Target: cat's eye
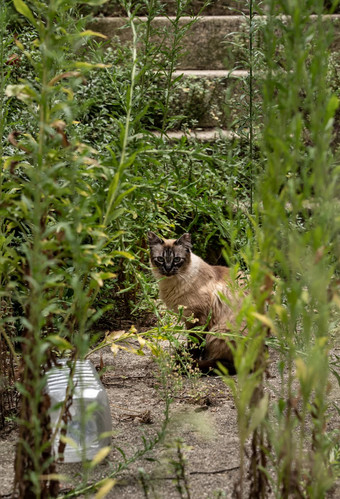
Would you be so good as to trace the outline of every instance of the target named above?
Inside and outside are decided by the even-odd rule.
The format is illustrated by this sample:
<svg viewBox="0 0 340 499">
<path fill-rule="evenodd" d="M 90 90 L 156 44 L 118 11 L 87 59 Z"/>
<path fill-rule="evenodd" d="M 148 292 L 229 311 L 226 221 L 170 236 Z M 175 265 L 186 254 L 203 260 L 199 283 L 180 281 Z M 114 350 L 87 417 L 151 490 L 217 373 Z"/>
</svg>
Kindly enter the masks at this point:
<svg viewBox="0 0 340 499">
<path fill-rule="evenodd" d="M 175 257 L 174 260 L 175 263 L 179 263 L 181 260 L 181 258 L 179 257 Z"/>
<path fill-rule="evenodd" d="M 155 260 L 159 263 L 164 263 L 164 258 L 162 257 L 156 257 L 156 259 Z"/>
</svg>

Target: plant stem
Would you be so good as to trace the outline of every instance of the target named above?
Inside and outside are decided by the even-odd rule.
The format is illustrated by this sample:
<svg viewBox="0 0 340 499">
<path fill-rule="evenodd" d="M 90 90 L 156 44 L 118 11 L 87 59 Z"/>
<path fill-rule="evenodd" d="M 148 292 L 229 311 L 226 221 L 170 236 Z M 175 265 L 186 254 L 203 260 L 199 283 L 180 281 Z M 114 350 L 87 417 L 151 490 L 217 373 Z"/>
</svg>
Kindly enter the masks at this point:
<svg viewBox="0 0 340 499">
<path fill-rule="evenodd" d="M 253 88 L 253 66 L 254 62 L 253 45 L 254 30 L 253 29 L 253 19 L 254 15 L 253 6 L 253 0 L 250 0 L 249 3 L 249 81 L 249 147 L 250 176 L 250 214 L 253 214 L 253 197 L 254 175 L 254 170 L 253 172 L 254 164 L 253 150 L 254 134 L 254 120 L 253 101 L 254 97 Z"/>
<path fill-rule="evenodd" d="M 0 170 L 0 198 L 2 191 L 3 175 L 2 168 L 3 146 L 2 138 L 4 134 L 5 118 L 4 92 L 5 84 L 5 72 L 4 49 L 4 36 L 7 23 L 7 12 L 5 3 L 1 1 L 0 10 L 0 159 L 1 163 Z"/>
<path fill-rule="evenodd" d="M 127 14 L 129 19 L 132 32 L 132 67 L 130 81 L 130 86 L 128 90 L 126 116 L 121 151 L 120 159 L 116 175 L 118 176 L 118 184 L 126 163 L 125 165 L 127 154 L 127 147 L 130 131 L 130 124 L 133 105 L 134 89 L 136 79 L 137 65 L 137 45 L 138 39 L 133 17 L 129 6 L 126 6 Z M 104 226 L 108 225 L 109 218 L 116 195 L 117 190 L 114 190 L 108 200 L 106 212 L 104 218 Z M 115 178 L 111 181 L 114 182 Z"/>
</svg>

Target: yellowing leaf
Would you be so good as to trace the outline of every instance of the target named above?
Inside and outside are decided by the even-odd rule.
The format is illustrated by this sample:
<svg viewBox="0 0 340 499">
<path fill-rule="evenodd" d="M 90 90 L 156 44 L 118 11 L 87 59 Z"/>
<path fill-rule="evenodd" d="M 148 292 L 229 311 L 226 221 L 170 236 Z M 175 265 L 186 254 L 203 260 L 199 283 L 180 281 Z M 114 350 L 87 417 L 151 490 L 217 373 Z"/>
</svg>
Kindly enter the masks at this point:
<svg viewBox="0 0 340 499">
<path fill-rule="evenodd" d="M 91 166 L 92 165 L 96 166 L 100 166 L 100 163 L 96 160 L 92 158 L 87 157 L 83 157 L 82 159 L 84 164 Z"/>
<path fill-rule="evenodd" d="M 20 50 L 24 52 L 25 50 L 24 46 L 17 38 L 14 40 L 16 45 Z"/>
<path fill-rule="evenodd" d="M 90 30 L 89 29 L 80 33 L 80 36 L 93 36 L 100 37 L 105 39 L 109 38 L 107 36 L 99 32 L 94 32 L 96 31 Z"/>
<path fill-rule="evenodd" d="M 78 71 L 68 71 L 57 75 L 49 81 L 48 86 L 52 86 L 56 83 L 62 79 L 73 77 L 77 77 L 81 76 L 81 73 Z"/>
<path fill-rule="evenodd" d="M 17 85 L 8 85 L 5 90 L 5 95 L 9 97 L 15 97 L 24 102 L 27 103 L 32 100 L 33 95 L 32 94 L 27 86 L 23 84 L 19 84 Z"/>
<path fill-rule="evenodd" d="M 95 496 L 95 499 L 101 499 L 103 498 L 109 493 L 116 483 L 116 480 L 108 478 L 103 481 L 101 486 Z"/>
<path fill-rule="evenodd" d="M 125 251 L 119 251 L 115 250 L 117 251 L 113 251 L 113 255 L 116 256 L 121 256 L 131 260 L 134 260 L 134 256 L 131 254 Z"/>
<path fill-rule="evenodd" d="M 334 294 L 332 298 L 332 302 L 335 303 L 340 309 L 340 296 L 336 294 Z"/>
<path fill-rule="evenodd" d="M 115 356 L 117 354 L 119 350 L 119 346 L 114 343 L 113 343 L 110 348 L 111 348 L 111 350 Z"/>
<path fill-rule="evenodd" d="M 276 313 L 281 320 L 285 315 L 286 313 L 286 310 L 282 305 L 274 304 L 273 307 Z"/>
<path fill-rule="evenodd" d="M 78 449 L 78 445 L 77 444 L 72 438 L 62 435 L 61 434 L 60 439 L 61 441 L 66 444 L 71 446 L 72 448 L 77 449 Z"/>
<path fill-rule="evenodd" d="M 51 474 L 44 475 L 40 475 L 39 479 L 43 481 L 47 481 L 54 480 L 66 482 L 70 479 L 69 478 L 68 476 L 64 474 L 54 473 L 49 473 Z"/>
<path fill-rule="evenodd" d="M 77 188 L 75 189 L 77 193 L 81 196 L 86 197 L 88 197 L 91 193 L 81 189 Z"/>
<path fill-rule="evenodd" d="M 295 359 L 296 370 L 296 374 L 298 378 L 302 381 L 306 381 L 308 374 L 308 370 L 306 365 L 302 358 L 298 357 L 300 358 Z"/>
<path fill-rule="evenodd" d="M 99 6 L 104 4 L 107 3 L 108 0 L 87 0 L 86 2 L 88 5 Z"/>
<path fill-rule="evenodd" d="M 119 331 L 115 331 L 106 334 L 106 342 L 113 341 L 120 339 L 127 334 L 125 330 L 117 330 Z"/>
<path fill-rule="evenodd" d="M 117 274 L 110 272 L 102 272 L 99 274 L 101 278 L 102 279 L 104 280 L 114 278 L 118 275 Z"/>
<path fill-rule="evenodd" d="M 108 68 L 112 66 L 110 64 L 106 64 L 100 63 L 93 64 L 86 62 L 76 62 L 74 66 L 80 69 L 92 69 L 99 68 L 99 69 Z"/>
<path fill-rule="evenodd" d="M 259 320 L 262 324 L 266 326 L 274 333 L 275 333 L 276 329 L 274 324 L 272 320 L 267 316 L 266 315 L 255 312 L 254 311 L 252 315 Z"/>
<path fill-rule="evenodd" d="M 74 92 L 69 88 L 62 87 L 61 91 L 62 90 L 65 94 L 67 94 L 68 101 L 69 101 L 73 100 L 74 94 Z"/>
<path fill-rule="evenodd" d="M 143 337 L 139 336 L 137 336 L 138 341 L 141 347 L 143 348 L 146 343 L 146 341 Z"/>
<path fill-rule="evenodd" d="M 302 290 L 301 297 L 302 301 L 306 304 L 307 304 L 311 301 L 310 300 L 309 294 L 307 289 L 303 289 L 305 290 Z"/>
<path fill-rule="evenodd" d="M 90 465 L 92 468 L 99 464 L 101 462 L 107 457 L 111 450 L 112 449 L 108 446 L 106 446 L 99 450 L 92 460 L 90 464 Z"/>
</svg>

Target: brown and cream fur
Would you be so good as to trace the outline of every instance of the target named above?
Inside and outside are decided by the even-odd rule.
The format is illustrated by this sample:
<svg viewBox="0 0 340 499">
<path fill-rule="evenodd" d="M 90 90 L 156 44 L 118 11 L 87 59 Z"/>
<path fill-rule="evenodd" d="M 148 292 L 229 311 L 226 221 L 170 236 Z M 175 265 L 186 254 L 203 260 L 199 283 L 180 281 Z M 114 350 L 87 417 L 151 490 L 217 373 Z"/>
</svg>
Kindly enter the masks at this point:
<svg viewBox="0 0 340 499">
<path fill-rule="evenodd" d="M 188 318 L 193 315 L 196 321 L 186 323 L 188 329 L 198 325 L 202 326 L 206 325 L 206 330 L 218 333 L 228 332 L 230 325 L 234 323 L 235 311 L 239 308 L 241 299 L 237 284 L 231 280 L 230 272 L 227 267 L 209 265 L 198 256 L 191 252 L 191 239 L 190 234 L 185 234 L 178 239 L 163 240 L 157 237 L 153 232 L 149 232 L 150 258 L 153 273 L 158 281 L 160 297 L 167 307 L 177 313 L 180 306 L 184 307 L 184 316 Z M 205 371 L 215 367 L 218 360 L 228 368 L 230 373 L 234 372 L 233 358 L 229 342 L 217 335 L 206 334 L 204 350 L 191 345 L 190 351 L 201 370 Z M 177 259 L 177 263 L 173 260 Z"/>
</svg>

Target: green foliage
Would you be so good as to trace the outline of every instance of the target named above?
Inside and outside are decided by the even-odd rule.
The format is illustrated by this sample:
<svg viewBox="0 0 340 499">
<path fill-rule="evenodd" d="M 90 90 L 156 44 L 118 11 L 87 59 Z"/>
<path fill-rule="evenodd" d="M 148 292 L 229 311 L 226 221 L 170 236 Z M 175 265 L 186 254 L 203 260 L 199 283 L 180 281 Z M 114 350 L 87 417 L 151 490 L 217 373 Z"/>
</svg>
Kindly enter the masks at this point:
<svg viewBox="0 0 340 499">
<path fill-rule="evenodd" d="M 19 326 L 24 372 L 23 382 L 18 387 L 24 397 L 19 447 L 17 485 L 21 493 L 54 494 L 54 483 L 43 483 L 34 477 L 54 471 L 52 459 L 35 459 L 43 449 L 49 451 L 48 433 L 43 436 L 41 429 L 48 426 L 48 420 L 37 417 L 46 399 L 40 394 L 54 354 L 72 353 L 74 359 L 85 356 L 92 341 L 89 331 L 106 308 L 120 306 L 121 295 L 128 309 L 136 308 L 138 293 L 145 298 L 139 312 L 152 310 L 149 279 L 144 274 L 147 265 L 144 238 L 147 229 L 161 230 L 171 235 L 177 230 L 186 230 L 188 216 L 198 228 L 202 217 L 206 217 L 202 250 L 210 236 L 209 228 L 215 219 L 228 235 L 229 228 L 220 212 L 233 209 L 224 205 L 225 185 L 220 186 L 218 179 L 224 160 L 223 154 L 216 161 L 212 159 L 212 151 L 184 140 L 175 146 L 170 146 L 163 140 L 145 133 L 145 126 L 151 123 L 145 101 L 148 95 L 159 106 L 161 102 L 155 89 L 162 70 L 167 75 L 168 61 L 161 67 L 145 63 L 158 48 L 148 42 L 148 34 L 135 27 L 133 13 L 126 7 L 133 36 L 132 49 L 110 50 L 88 39 L 94 34 L 85 29 L 86 19 L 73 17 L 77 3 L 54 2 L 45 5 L 33 1 L 28 3 L 16 2 L 17 10 L 32 26 L 21 28 L 17 36 L 9 35 L 2 44 L 3 58 L 10 63 L 3 74 L 1 97 L 4 103 L 1 126 L 9 141 L 2 144 L 2 177 L 1 218 L 3 295 L 17 304 L 17 313 L 13 318 Z M 167 109 L 173 84 L 169 78 L 164 93 L 162 127 L 164 132 L 171 122 Z M 175 29 L 176 58 L 185 29 L 179 26 L 180 12 Z M 230 163 L 230 175 L 236 185 L 235 162 L 230 151 L 222 144 Z M 145 53 L 136 52 L 139 36 L 147 36 Z M 40 435 L 28 455 L 26 444 L 34 435 Z M 209 207 L 213 198 L 217 203 L 212 219 Z M 183 186 L 182 174 L 189 176 L 190 184 Z M 158 80 L 153 76 L 156 68 Z M 202 176 L 202 164 L 206 173 Z"/>
<path fill-rule="evenodd" d="M 141 312 L 147 308 L 142 282 L 150 287 L 144 275 L 146 269 L 145 232 L 151 228 L 169 235 L 188 230 L 194 231 L 197 251 L 213 263 L 222 262 L 221 239 L 226 240 L 228 255 L 238 251 L 246 242 L 249 177 L 244 159 L 244 145 L 237 143 L 231 144 L 223 139 L 209 147 L 185 140 L 171 145 L 145 131 L 159 127 L 165 132 L 174 122 L 168 108 L 178 82 L 172 80 L 171 75 L 180 56 L 182 39 L 189 26 L 184 26 L 179 22 L 185 8 L 179 3 L 176 23 L 170 28 L 174 42 L 168 49 L 156 40 L 165 35 L 159 32 L 157 39 L 150 21 L 162 11 L 157 3 L 147 2 L 148 16 L 146 23 L 133 23 L 135 12 L 131 12 L 130 28 L 134 26 L 136 39 L 143 42 L 142 48 L 132 59 L 130 49 L 118 46 L 108 47 L 105 42 L 88 41 L 85 59 L 101 67 L 87 72 L 84 78 L 76 80 L 76 91 L 72 91 L 72 114 L 66 123 L 65 134 L 73 139 L 95 149 L 101 157 L 101 164 L 108 169 L 120 156 L 122 149 L 126 148 L 131 165 L 125 172 L 124 188 L 131 193 L 128 197 L 119 199 L 120 207 L 118 228 L 120 235 L 114 242 L 115 250 L 132 253 L 136 259 L 112 264 L 110 270 L 118 276 L 105 282 L 98 295 L 98 305 L 111 303 L 115 311 L 126 314 L 135 309 L 136 300 L 142 300 Z M 15 128 L 25 133 L 32 133 L 34 126 L 26 108 L 12 98 L 9 102 L 8 122 L 6 134 Z M 31 58 L 37 57 L 39 51 L 34 42 L 36 35 L 31 30 L 20 33 L 20 40 Z M 11 73 L 12 84 L 17 85 L 22 74 L 27 71 L 29 79 L 35 78 L 26 58 L 22 57 Z M 135 81 L 132 99 L 125 81 L 130 77 L 134 65 Z M 124 145 L 121 131 L 125 121 L 129 124 L 129 140 Z M 95 192 L 102 196 L 104 179 L 95 179 Z M 10 155 L 17 152 L 10 143 L 5 149 Z M 71 64 L 66 64 L 65 71 L 75 71 Z M 66 60 L 73 53 L 66 51 L 63 55 Z M 126 120 L 127 109 L 130 105 L 130 119 Z M 76 22 L 84 25 L 85 20 L 80 17 Z M 118 291 L 117 299 L 113 300 L 111 295 Z"/>
<path fill-rule="evenodd" d="M 320 15 L 323 8 L 322 2 L 269 2 L 265 4 L 269 16 L 262 30 L 266 74 L 262 86 L 264 126 L 261 147 L 261 160 L 263 167 L 256 181 L 253 227 L 254 235 L 244 253 L 250 276 L 250 298 L 242 313 L 249 330 L 248 337 L 237 343 L 235 357 L 238 370 L 237 381 L 225 379 L 233 390 L 237 406 L 241 447 L 252 436 L 252 452 L 250 464 L 251 492 L 255 497 L 265 497 L 270 483 L 277 496 L 324 497 L 333 482 L 328 457 L 331 442 L 324 428 L 328 410 L 329 370 L 329 350 L 332 345 L 332 323 L 334 307 L 330 299 L 335 278 L 339 271 L 339 225 L 337 193 L 339 170 L 331 149 L 332 127 L 339 101 L 327 86 L 328 56 L 331 35 Z M 267 358 L 265 343 L 272 344 L 267 336 L 274 338 L 281 354 L 278 365 L 281 376 L 281 389 L 276 402 L 270 405 L 264 389 Z M 244 460 L 242 456 L 240 484 L 242 496 Z M 268 464 L 269 459 L 274 469 L 271 473 Z"/>
<path fill-rule="evenodd" d="M 56 493 L 37 478 L 54 471 L 47 438 L 41 430 L 48 427 L 46 399 L 41 395 L 47 369 L 52 365 L 54 356 L 69 354 L 75 359 L 86 356 L 100 326 L 113 329 L 118 315 L 129 320 L 155 314 L 160 324 L 144 335 L 138 335 L 140 355 L 145 345 L 158 357 L 162 392 L 166 401 L 165 424 L 156 439 L 144 442 L 144 448 L 118 465 L 106 482 L 90 486 L 84 483 L 68 497 L 111 486 L 115 475 L 163 439 L 175 376 L 176 370 L 161 346 L 166 339 L 177 349 L 183 329 L 178 319 L 161 312 L 153 302 L 158 290 L 150 276 L 145 235 L 150 228 L 168 238 L 191 231 L 196 252 L 213 264 L 224 262 L 248 270 L 251 289 L 237 318 L 235 361 L 238 373 L 235 380 L 224 373 L 237 407 L 241 455 L 240 483 L 243 488 L 246 464 L 243 451 L 248 439 L 252 438 L 251 490 L 255 498 L 264 496 L 269 480 L 277 497 L 296 493 L 306 497 L 323 497 L 332 482 L 331 471 L 338 468 L 338 450 L 334 436 L 325 434 L 324 425 L 327 417 L 329 376 L 332 371 L 338 376 L 339 360 L 329 363 L 328 352 L 338 328 L 330 328 L 339 299 L 334 280 L 339 271 L 338 165 L 331 149 L 334 118 L 338 112 L 338 96 L 329 91 L 330 77 L 334 83 L 337 60 L 329 66 L 327 57 L 331 36 L 319 18 L 310 23 L 310 15 L 323 11 L 323 1 L 249 3 L 250 13 L 247 20 L 251 43 L 248 51 L 236 51 L 249 71 L 234 126 L 243 140 L 230 141 L 221 138 L 211 145 L 201 144 L 184 137 L 173 144 L 166 139 L 167 131 L 180 122 L 186 130 L 197 116 L 182 110 L 179 117 L 171 114 L 171 102 L 181 82 L 172 76 L 181 56 L 184 36 L 197 17 L 185 24 L 180 20 L 188 12 L 189 2 L 176 1 L 176 12 L 167 33 L 156 31 L 151 21 L 165 10 L 159 2 L 121 3 L 132 35 L 132 45 L 124 47 L 94 37 L 76 0 L 52 0 L 48 2 L 14 0 L 16 15 L 1 4 L 0 85 L 0 135 L 10 138 L 1 142 L 0 198 L 0 296 L 13 312 L 0 318 L 0 330 L 15 355 L 15 345 L 23 361 L 23 382 L 17 385 L 23 397 L 20 442 L 27 460 L 22 463 L 20 487 L 42 497 Z M 266 344 L 278 349 L 282 388 L 273 404 L 265 392 Z M 182 450 L 178 442 L 178 462 L 173 462 L 181 495 L 188 494 Z M 120 347 L 128 348 L 134 329 L 120 337 L 107 337 L 96 348 L 120 342 Z M 270 14 L 267 24 L 253 16 L 263 8 Z M 192 104 L 201 88 L 191 81 Z M 239 339 L 239 331 L 247 323 L 248 335 Z M 17 328 L 16 346 L 8 328 Z M 146 14 L 145 22 L 135 21 L 140 11 Z M 33 435 L 37 437 L 31 450 L 27 450 Z M 47 450 L 48 459 L 35 458 Z M 172 40 L 166 47 L 162 41 L 165 36 Z M 275 17 L 278 12 L 292 17 Z"/>
<path fill-rule="evenodd" d="M 114 278 L 111 268 L 115 258 L 132 258 L 128 252 L 123 252 L 113 244 L 120 234 L 116 220 L 122 213 L 121 202 L 135 188 L 123 183 L 124 170 L 131 164 L 138 151 L 131 158 L 127 149 L 132 96 L 135 79 L 134 65 L 131 72 L 129 98 L 126 105 L 126 114 L 118 141 L 119 152 L 100 157 L 97 151 L 72 136 L 69 131 L 74 119 L 76 104 L 74 95 L 90 70 L 102 69 L 104 65 L 81 60 L 81 48 L 94 33 L 84 29 L 84 20 L 73 22 L 68 9 L 78 3 L 52 1 L 47 5 L 33 1 L 29 5 L 17 0 L 14 7 L 35 27 L 35 38 L 27 36 L 28 49 L 18 38 L 14 38 L 16 46 L 31 68 L 26 79 L 20 78 L 18 83 L 9 83 L 7 72 L 4 77 L 6 84 L 5 95 L 11 100 L 18 99 L 26 109 L 27 116 L 31 123 L 30 130 L 12 130 L 8 138 L 16 150 L 2 158 L 1 237 L 6 243 L 2 247 L 4 265 L 2 274 L 3 296 L 19 304 L 22 333 L 19 339 L 22 345 L 23 381 L 17 386 L 23 397 L 16 467 L 16 486 L 20 494 L 34 494 L 37 498 L 56 494 L 55 481 L 41 482 L 39 476 L 55 469 L 50 455 L 48 399 L 42 391 L 45 381 L 45 374 L 56 352 L 71 351 L 75 359 L 86 354 L 91 340 L 88 334 L 89 327 L 98 316 L 92 306 L 96 296 L 105 279 Z M 2 116 L 2 126 L 14 126 L 9 113 Z M 18 243 L 17 248 L 13 247 L 14 237 Z M 58 29 L 53 28 L 57 21 Z"/>
</svg>

